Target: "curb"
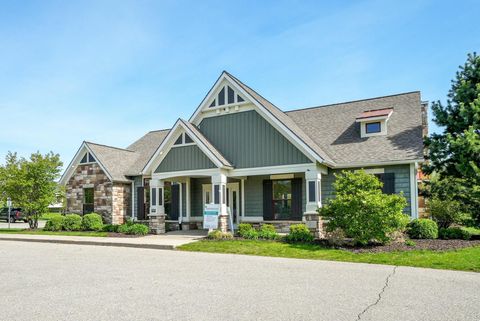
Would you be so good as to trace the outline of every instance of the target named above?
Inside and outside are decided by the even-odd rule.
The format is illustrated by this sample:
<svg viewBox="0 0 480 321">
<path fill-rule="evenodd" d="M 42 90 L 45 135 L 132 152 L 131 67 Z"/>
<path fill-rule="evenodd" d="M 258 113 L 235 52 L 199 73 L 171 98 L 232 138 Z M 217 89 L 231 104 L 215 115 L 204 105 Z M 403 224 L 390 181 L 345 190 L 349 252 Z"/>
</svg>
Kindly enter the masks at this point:
<svg viewBox="0 0 480 321">
<path fill-rule="evenodd" d="M 128 243 L 106 242 L 99 242 L 84 240 L 86 241 L 80 241 L 53 239 L 43 239 L 21 238 L 12 238 L 0 237 L 0 241 L 14 241 L 25 242 L 48 243 L 64 244 L 83 245 L 105 246 L 108 247 L 118 247 L 141 248 L 147 249 L 170 250 L 175 250 L 175 245 L 153 244 L 138 244 Z"/>
</svg>

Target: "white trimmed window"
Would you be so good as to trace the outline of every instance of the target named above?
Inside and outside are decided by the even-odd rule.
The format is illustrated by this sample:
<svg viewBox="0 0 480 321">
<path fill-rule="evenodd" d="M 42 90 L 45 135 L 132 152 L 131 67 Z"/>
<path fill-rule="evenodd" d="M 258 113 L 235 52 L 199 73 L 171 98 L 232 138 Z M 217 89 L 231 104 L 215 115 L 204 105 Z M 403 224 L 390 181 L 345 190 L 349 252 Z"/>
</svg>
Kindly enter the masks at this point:
<svg viewBox="0 0 480 321">
<path fill-rule="evenodd" d="M 86 152 L 80 162 L 80 164 L 82 164 L 95 163 L 96 161 L 92 154 L 90 152 Z"/>
<path fill-rule="evenodd" d="M 190 145 L 195 143 L 187 133 L 181 133 L 178 137 L 174 143 L 173 147 L 185 145 Z"/>
</svg>

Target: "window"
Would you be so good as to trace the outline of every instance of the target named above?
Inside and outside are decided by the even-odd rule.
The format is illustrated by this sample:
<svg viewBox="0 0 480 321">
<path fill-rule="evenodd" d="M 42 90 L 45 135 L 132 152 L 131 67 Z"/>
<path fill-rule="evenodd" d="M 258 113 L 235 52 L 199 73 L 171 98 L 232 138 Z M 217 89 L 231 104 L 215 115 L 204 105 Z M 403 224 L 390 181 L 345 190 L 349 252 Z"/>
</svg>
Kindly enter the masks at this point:
<svg viewBox="0 0 480 321">
<path fill-rule="evenodd" d="M 272 182 L 273 184 L 273 216 L 275 220 L 287 219 L 291 219 L 292 209 L 292 185 L 291 180 L 276 180 Z"/>
<path fill-rule="evenodd" d="M 94 212 L 94 189 L 92 188 L 84 188 L 84 193 L 83 210 L 83 214 L 86 214 Z"/>
<path fill-rule="evenodd" d="M 234 103 L 234 99 L 235 95 L 234 94 L 234 90 L 228 86 L 227 87 L 228 101 L 227 99 L 228 104 L 232 104 Z"/>
<path fill-rule="evenodd" d="M 82 164 L 92 163 L 96 162 L 96 161 L 92 154 L 88 152 L 83 156 L 83 157 L 80 162 Z"/>
<path fill-rule="evenodd" d="M 312 203 L 316 202 L 315 195 L 316 195 L 315 190 L 316 181 L 308 181 L 308 202 Z"/>
<path fill-rule="evenodd" d="M 151 191 L 151 204 L 152 206 L 156 206 L 156 198 L 157 194 L 156 192 L 156 188 L 152 188 Z"/>
<path fill-rule="evenodd" d="M 225 104 L 225 88 L 221 88 L 223 89 L 219 92 L 218 97 L 218 105 L 221 106 Z"/>
<path fill-rule="evenodd" d="M 183 135 L 184 134 L 180 135 L 174 143 L 174 145 L 181 145 L 183 142 Z"/>
<path fill-rule="evenodd" d="M 193 143 L 193 141 L 189 135 L 185 133 L 185 144 Z"/>
<path fill-rule="evenodd" d="M 234 89 L 227 85 L 224 85 L 220 90 L 217 95 L 211 102 L 209 106 L 209 108 L 218 107 L 226 105 L 233 105 L 233 104 L 245 102 L 245 99 L 240 96 Z"/>
<path fill-rule="evenodd" d="M 220 200 L 219 199 L 219 189 L 220 191 L 219 185 L 214 185 L 214 204 L 219 204 Z"/>
<path fill-rule="evenodd" d="M 375 133 L 380 133 L 381 131 L 381 123 L 379 122 L 371 122 L 373 123 L 369 123 L 365 124 L 366 128 L 366 131 L 364 131 L 368 134 Z"/>
<path fill-rule="evenodd" d="M 395 192 L 395 174 L 393 173 L 382 173 L 380 174 L 373 174 L 383 183 L 382 192 L 385 194 L 394 194 Z"/>
</svg>

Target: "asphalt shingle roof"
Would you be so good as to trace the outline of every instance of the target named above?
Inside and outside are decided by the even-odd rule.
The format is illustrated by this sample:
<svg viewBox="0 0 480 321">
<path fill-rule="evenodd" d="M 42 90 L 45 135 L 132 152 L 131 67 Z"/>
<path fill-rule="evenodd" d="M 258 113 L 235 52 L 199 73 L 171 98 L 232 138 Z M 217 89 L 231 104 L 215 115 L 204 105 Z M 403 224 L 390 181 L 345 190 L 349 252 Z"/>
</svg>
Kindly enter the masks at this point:
<svg viewBox="0 0 480 321">
<path fill-rule="evenodd" d="M 284 112 L 232 75 L 226 73 L 242 88 L 278 120 L 287 127 L 300 139 L 331 166 L 336 167 L 344 167 L 385 162 L 423 159 L 422 111 L 421 107 L 420 92 L 412 92 L 375 98 L 315 107 Z M 95 155 L 115 181 L 129 182 L 128 176 L 138 176 L 171 130 L 167 130 L 151 131 L 124 149 L 86 142 Z M 375 115 L 385 109 L 393 110 L 387 124 L 387 135 L 361 138 L 360 133 L 360 124 L 356 121 L 359 115 L 366 115 L 365 112 L 374 111 Z M 183 120 L 179 120 L 226 166 L 233 166 L 198 129 L 195 125 Z"/>
<path fill-rule="evenodd" d="M 412 92 L 376 98 L 290 111 L 286 113 L 297 125 L 331 156 L 337 166 L 343 166 L 355 163 L 378 163 L 391 161 L 423 159 L 423 151 L 422 122 L 420 92 Z M 387 135 L 364 138 L 360 138 L 360 123 L 356 123 L 356 117 L 366 111 L 385 108 L 394 108 L 387 125 Z"/>
</svg>

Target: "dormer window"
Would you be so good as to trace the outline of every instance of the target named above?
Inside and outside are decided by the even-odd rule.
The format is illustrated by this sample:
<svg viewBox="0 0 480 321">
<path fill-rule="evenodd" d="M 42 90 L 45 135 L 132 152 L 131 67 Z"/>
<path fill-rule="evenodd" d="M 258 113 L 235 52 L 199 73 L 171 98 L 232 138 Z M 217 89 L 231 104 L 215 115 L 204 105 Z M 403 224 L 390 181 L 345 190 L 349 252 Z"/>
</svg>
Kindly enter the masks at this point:
<svg viewBox="0 0 480 321">
<path fill-rule="evenodd" d="M 370 123 L 367 123 L 365 124 L 366 128 L 365 133 L 366 131 L 366 134 L 378 133 L 381 132 L 381 122 L 374 122 Z"/>
<path fill-rule="evenodd" d="M 87 152 L 83 157 L 80 162 L 80 164 L 83 164 L 92 163 L 96 162 L 95 158 L 93 156 L 90 152 Z"/>
<path fill-rule="evenodd" d="M 360 134 L 362 138 L 373 136 L 387 135 L 387 127 L 388 121 L 393 112 L 393 108 L 387 108 L 385 109 L 370 110 L 362 112 L 356 119 L 356 122 L 360 122 Z"/>
<path fill-rule="evenodd" d="M 194 142 L 191 138 L 187 133 L 182 133 L 177 139 L 174 143 L 174 147 L 177 146 L 183 145 L 194 144 Z"/>
</svg>

